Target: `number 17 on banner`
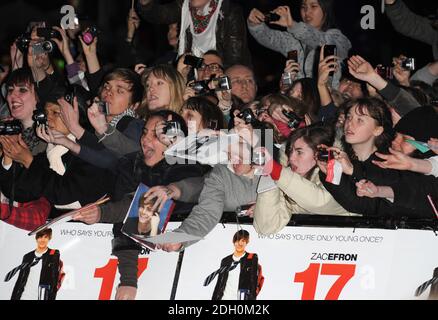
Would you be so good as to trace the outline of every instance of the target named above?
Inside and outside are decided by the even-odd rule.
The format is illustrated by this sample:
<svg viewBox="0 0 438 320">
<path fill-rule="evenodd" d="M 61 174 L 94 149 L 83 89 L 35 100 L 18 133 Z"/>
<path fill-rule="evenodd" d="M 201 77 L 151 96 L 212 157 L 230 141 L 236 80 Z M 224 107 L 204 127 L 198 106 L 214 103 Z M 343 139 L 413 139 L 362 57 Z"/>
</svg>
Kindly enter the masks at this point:
<svg viewBox="0 0 438 320">
<path fill-rule="evenodd" d="M 316 294 L 319 276 L 327 275 L 336 276 L 340 277 L 335 281 L 326 295 L 325 300 L 338 300 L 341 293 L 345 286 L 352 278 L 355 274 L 356 268 L 356 264 L 327 264 L 311 263 L 307 270 L 295 274 L 294 283 L 303 283 L 303 287 L 301 299 L 304 300 L 315 300 L 315 294 Z"/>
</svg>

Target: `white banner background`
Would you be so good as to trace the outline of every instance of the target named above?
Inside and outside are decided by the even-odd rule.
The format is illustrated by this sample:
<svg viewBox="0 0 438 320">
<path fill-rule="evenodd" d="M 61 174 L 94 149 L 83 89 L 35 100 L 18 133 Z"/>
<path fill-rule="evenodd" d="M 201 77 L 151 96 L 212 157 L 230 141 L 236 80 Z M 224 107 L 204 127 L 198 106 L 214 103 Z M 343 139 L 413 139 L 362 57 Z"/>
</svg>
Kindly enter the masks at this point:
<svg viewBox="0 0 438 320">
<path fill-rule="evenodd" d="M 310 264 L 330 264 L 355 265 L 354 275 L 340 291 L 339 299 L 419 299 L 414 297 L 415 289 L 424 282 L 432 278 L 433 270 L 438 267 L 438 238 L 432 231 L 320 228 L 289 227 L 271 238 L 258 236 L 252 226 L 243 226 L 250 234 L 250 242 L 247 248 L 248 252 L 257 253 L 265 279 L 264 285 L 258 300 L 281 300 L 302 299 L 303 283 L 294 282 L 296 274 L 306 271 Z M 60 250 L 66 275 L 63 285 L 58 294 L 57 299 L 86 300 L 95 300 L 101 297 L 114 299 L 115 287 L 119 281 L 118 272 L 114 274 L 115 258 L 111 256 L 112 225 L 100 225 L 90 226 L 74 223 L 67 223 L 53 228 L 53 239 L 48 246 Z M 234 249 L 232 238 L 237 229 L 236 225 L 219 225 L 204 240 L 188 248 L 185 253 L 176 298 L 191 300 L 210 300 L 216 281 L 215 279 L 208 287 L 203 287 L 204 278 L 219 267 L 222 258 L 233 253 Z M 147 267 L 139 278 L 137 299 L 169 299 L 178 258 L 178 253 L 155 252 L 141 257 L 143 265 L 147 261 Z M 14 267 L 20 264 L 24 254 L 36 248 L 35 237 L 29 237 L 26 232 L 0 222 L 0 280 Z M 339 277 L 338 275 L 321 275 L 322 266 L 320 271 L 312 275 L 308 274 L 308 283 L 316 284 L 315 299 L 325 299 L 328 292 Z M 332 261 L 312 260 L 313 254 L 357 254 L 357 261 Z M 0 299 L 9 299 L 16 279 L 15 277 L 8 283 L 0 282 Z M 180 223 L 169 223 L 168 230 L 175 228 Z M 419 298 L 427 299 L 429 290 Z M 107 264 L 113 258 L 112 265 Z"/>
</svg>

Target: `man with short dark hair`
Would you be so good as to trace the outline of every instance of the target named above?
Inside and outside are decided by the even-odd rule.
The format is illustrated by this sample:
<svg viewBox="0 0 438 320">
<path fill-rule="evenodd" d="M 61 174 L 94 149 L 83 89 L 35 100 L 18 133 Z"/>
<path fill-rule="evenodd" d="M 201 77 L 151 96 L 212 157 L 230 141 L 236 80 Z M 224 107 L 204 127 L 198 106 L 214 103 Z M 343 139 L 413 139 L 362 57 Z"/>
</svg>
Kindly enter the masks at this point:
<svg viewBox="0 0 438 320">
<path fill-rule="evenodd" d="M 244 230 L 239 230 L 233 237 L 233 242 L 235 249 L 233 254 L 226 257 L 221 261 L 221 270 L 225 270 L 219 273 L 217 282 L 213 293 L 212 300 L 255 300 L 257 295 L 258 275 L 259 271 L 258 266 L 258 258 L 257 254 L 248 253 L 245 249 L 249 242 L 250 235 L 248 231 Z"/>
<path fill-rule="evenodd" d="M 37 233 L 35 237 L 37 244 L 37 249 L 24 255 L 18 278 L 15 284 L 12 295 L 11 300 L 55 300 L 58 289 L 58 283 L 60 271 L 62 267 L 60 260 L 60 255 L 59 251 L 48 247 L 48 243 L 52 238 L 52 229 L 46 229 Z M 8 273 L 5 280 L 9 281 L 14 276 Z"/>
</svg>

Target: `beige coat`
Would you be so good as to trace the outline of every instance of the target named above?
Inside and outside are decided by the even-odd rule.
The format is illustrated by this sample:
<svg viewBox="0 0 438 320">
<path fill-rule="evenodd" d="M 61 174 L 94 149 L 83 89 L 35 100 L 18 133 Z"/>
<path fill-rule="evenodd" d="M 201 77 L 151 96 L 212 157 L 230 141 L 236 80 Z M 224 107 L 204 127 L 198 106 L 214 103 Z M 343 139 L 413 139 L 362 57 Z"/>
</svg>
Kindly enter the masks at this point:
<svg viewBox="0 0 438 320">
<path fill-rule="evenodd" d="M 329 192 L 324 187 L 319 178 L 319 169 L 317 168 L 311 176 L 310 180 L 306 179 L 295 173 L 289 168 L 283 168 L 279 181 L 276 182 L 278 188 L 258 195 L 255 209 L 254 220 L 254 228 L 261 234 L 269 235 L 277 233 L 283 229 L 289 222 L 293 214 L 311 214 L 326 215 L 349 216 L 358 216 L 348 212 L 338 204 Z"/>
</svg>

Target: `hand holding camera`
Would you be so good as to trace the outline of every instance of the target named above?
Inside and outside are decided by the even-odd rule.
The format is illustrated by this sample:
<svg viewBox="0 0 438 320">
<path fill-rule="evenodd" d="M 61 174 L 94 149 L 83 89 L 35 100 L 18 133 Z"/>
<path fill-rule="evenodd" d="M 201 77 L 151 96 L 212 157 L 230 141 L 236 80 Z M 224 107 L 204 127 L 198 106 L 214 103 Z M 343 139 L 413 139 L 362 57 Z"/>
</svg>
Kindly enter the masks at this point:
<svg viewBox="0 0 438 320">
<path fill-rule="evenodd" d="M 209 80 L 205 80 L 192 82 L 189 86 L 194 90 L 195 94 L 199 96 L 202 95 L 206 95 L 211 94 L 216 92 L 227 91 L 231 90 L 231 83 L 230 79 L 226 76 L 224 76 L 217 78 L 213 78 Z"/>
<path fill-rule="evenodd" d="M 324 45 L 320 53 L 320 62 L 318 68 L 318 86 L 326 86 L 329 80 L 330 75 L 334 74 L 334 72 L 336 72 L 338 68 L 337 57 L 333 55 L 324 56 L 328 53 L 325 49 Z"/>
<path fill-rule="evenodd" d="M 290 28 L 294 25 L 294 21 L 291 14 L 290 9 L 288 6 L 281 6 L 272 11 L 270 15 L 265 15 L 265 22 L 270 24 L 275 24 L 286 28 Z M 268 17 L 268 21 L 266 22 L 266 17 Z"/>
<path fill-rule="evenodd" d="M 87 112 L 88 118 L 91 124 L 98 134 L 103 135 L 108 129 L 108 124 L 106 119 L 107 111 L 107 103 L 103 102 L 104 101 L 95 100 L 92 105 L 88 108 Z"/>
<path fill-rule="evenodd" d="M 284 111 L 289 112 L 293 112 L 293 109 L 290 107 L 286 105 L 272 104 L 269 109 L 269 113 L 274 120 L 282 122 L 287 124 L 289 122 L 289 118 L 284 114 Z"/>
<path fill-rule="evenodd" d="M 411 75 L 411 71 L 415 71 L 415 59 L 413 58 L 408 58 L 402 55 L 398 56 L 400 57 L 393 58 L 393 65 L 394 67 L 392 71 L 394 78 L 402 85 L 406 86 L 410 86 L 410 82 L 409 80 Z"/>
<path fill-rule="evenodd" d="M 347 153 L 336 147 L 329 147 L 325 145 L 319 145 L 317 149 L 322 151 L 320 152 L 318 151 L 317 155 L 318 165 L 322 170 L 321 164 L 326 167 L 327 161 L 333 159 L 339 162 L 342 166 L 343 173 L 350 176 L 353 174 L 354 168 L 347 154 Z M 333 157 L 331 158 L 329 159 L 329 157 Z"/>
<path fill-rule="evenodd" d="M 171 115 L 169 115 L 168 120 L 164 121 L 158 123 L 155 129 L 156 131 L 156 135 L 159 141 L 163 144 L 167 146 L 169 146 L 177 142 L 178 138 L 184 136 L 181 126 L 177 121 L 173 121 Z"/>
</svg>

